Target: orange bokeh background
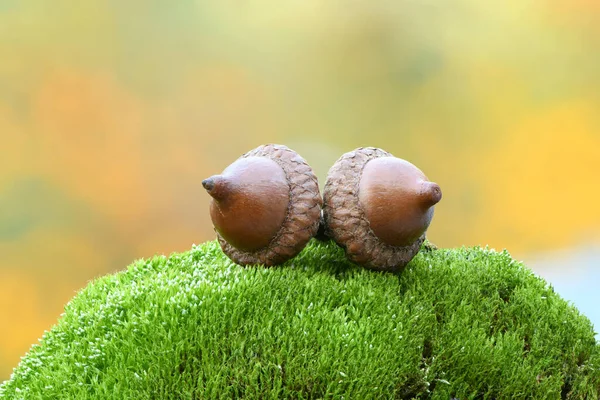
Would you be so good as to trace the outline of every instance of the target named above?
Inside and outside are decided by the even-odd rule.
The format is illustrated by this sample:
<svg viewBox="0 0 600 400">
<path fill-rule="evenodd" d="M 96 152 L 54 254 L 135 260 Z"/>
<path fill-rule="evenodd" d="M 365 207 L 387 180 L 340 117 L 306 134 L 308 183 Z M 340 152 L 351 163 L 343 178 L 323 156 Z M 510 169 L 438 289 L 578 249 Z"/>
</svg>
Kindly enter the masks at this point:
<svg viewBox="0 0 600 400">
<path fill-rule="evenodd" d="M 415 163 L 445 191 L 428 236 L 439 246 L 484 245 L 507 249 L 519 259 L 554 250 L 600 244 L 600 112 L 600 3 L 594 0 L 549 0 L 544 2 L 455 0 L 447 2 L 243 2 L 95 2 L 6 0 L 0 4 L 0 333 L 0 380 L 5 379 L 27 349 L 55 322 L 66 302 L 92 278 L 122 269 L 136 258 L 184 250 L 214 237 L 207 210 L 208 198 L 200 184 L 202 179 L 221 170 L 241 154 L 263 143 L 283 143 L 299 152 L 314 167 L 322 185 L 328 169 L 342 153 L 359 146 L 377 146 Z"/>
</svg>

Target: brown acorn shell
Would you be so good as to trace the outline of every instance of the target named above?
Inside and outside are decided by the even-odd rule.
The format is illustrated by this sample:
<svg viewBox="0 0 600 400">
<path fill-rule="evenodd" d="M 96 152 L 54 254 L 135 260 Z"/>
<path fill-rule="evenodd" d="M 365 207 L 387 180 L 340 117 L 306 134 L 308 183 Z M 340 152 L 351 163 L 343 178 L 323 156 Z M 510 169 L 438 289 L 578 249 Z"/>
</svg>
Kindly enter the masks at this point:
<svg viewBox="0 0 600 400">
<path fill-rule="evenodd" d="M 270 144 L 261 146 L 241 156 L 240 158 L 253 157 L 266 157 L 277 163 L 284 171 L 289 188 L 290 199 L 285 219 L 280 229 L 266 247 L 253 251 L 243 251 L 232 246 L 215 230 L 219 242 L 224 253 L 235 262 L 240 265 L 261 264 L 268 266 L 278 265 L 295 256 L 303 249 L 311 238 L 315 236 L 319 227 L 322 202 L 317 179 L 311 168 L 303 158 L 294 151 L 283 145 Z"/>
<path fill-rule="evenodd" d="M 371 160 L 381 157 L 393 157 L 393 155 L 381 149 L 370 147 L 365 147 L 343 154 L 329 170 L 323 193 L 324 200 L 323 209 L 323 215 L 325 223 L 327 236 L 331 237 L 335 242 L 346 250 L 346 255 L 350 260 L 370 269 L 381 271 L 397 271 L 403 268 L 418 252 L 425 238 L 425 232 L 412 244 L 405 246 L 395 246 L 384 243 L 376 236 L 371 228 L 368 220 L 358 198 L 360 179 L 364 167 Z"/>
</svg>

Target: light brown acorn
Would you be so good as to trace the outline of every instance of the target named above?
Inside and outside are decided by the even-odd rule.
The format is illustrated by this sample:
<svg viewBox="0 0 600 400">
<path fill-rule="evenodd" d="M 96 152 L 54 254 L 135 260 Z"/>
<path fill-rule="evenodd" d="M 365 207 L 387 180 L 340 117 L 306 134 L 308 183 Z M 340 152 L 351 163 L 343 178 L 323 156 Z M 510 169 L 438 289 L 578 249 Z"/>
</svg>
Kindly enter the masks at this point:
<svg viewBox="0 0 600 400">
<path fill-rule="evenodd" d="M 212 176 L 201 183 L 211 197 L 210 213 L 220 245 L 227 256 L 240 265 L 259 264 L 270 266 L 280 264 L 299 253 L 318 230 L 322 202 L 316 177 L 304 159 L 295 152 L 284 145 L 269 144 L 261 146 L 245 154 L 229 166 L 219 175 Z"/>
<path fill-rule="evenodd" d="M 356 149 L 343 155 L 330 169 L 325 183 L 323 213 L 326 234 L 346 250 L 349 259 L 370 269 L 386 271 L 397 271 L 404 267 L 418 252 L 425 238 L 425 233 L 432 220 L 435 204 L 441 200 L 442 192 L 438 185 L 429 181 L 422 171 L 409 162 L 378 148 L 368 147 Z"/>
</svg>

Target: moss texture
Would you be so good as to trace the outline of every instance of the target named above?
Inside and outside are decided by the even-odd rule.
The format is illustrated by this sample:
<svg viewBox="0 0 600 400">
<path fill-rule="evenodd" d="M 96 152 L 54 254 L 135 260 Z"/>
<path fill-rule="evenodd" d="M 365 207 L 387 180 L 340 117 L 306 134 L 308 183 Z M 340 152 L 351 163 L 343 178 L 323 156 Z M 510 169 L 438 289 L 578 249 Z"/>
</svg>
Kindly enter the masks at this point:
<svg viewBox="0 0 600 400">
<path fill-rule="evenodd" d="M 0 386 L 0 399 L 275 399 L 284 398 L 307 399 L 329 398 L 362 399 L 414 398 L 433 399 L 493 399 L 542 398 L 597 399 L 600 392 L 600 351 L 590 321 L 557 295 L 550 286 L 506 253 L 481 248 L 435 249 L 426 246 L 402 273 L 395 274 L 370 271 L 347 262 L 342 251 L 335 244 L 312 241 L 300 255 L 279 268 L 239 267 L 224 256 L 216 242 L 205 243 L 183 253 L 137 261 L 125 271 L 94 280 L 69 303 L 59 321 L 22 360 L 8 381 Z"/>
</svg>

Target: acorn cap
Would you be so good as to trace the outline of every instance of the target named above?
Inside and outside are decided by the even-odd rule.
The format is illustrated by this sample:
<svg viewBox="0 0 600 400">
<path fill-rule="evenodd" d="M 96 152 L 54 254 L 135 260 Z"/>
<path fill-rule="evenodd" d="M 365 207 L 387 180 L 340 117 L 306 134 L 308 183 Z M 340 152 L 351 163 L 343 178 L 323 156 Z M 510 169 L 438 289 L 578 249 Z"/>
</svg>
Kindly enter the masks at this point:
<svg viewBox="0 0 600 400">
<path fill-rule="evenodd" d="M 412 164 L 378 148 L 367 147 L 354 150 L 345 154 L 333 165 L 328 174 L 324 189 L 324 199 L 323 212 L 327 235 L 344 248 L 349 259 L 370 269 L 386 271 L 395 271 L 404 267 L 418 252 L 425 238 L 425 234 L 433 216 L 434 205 L 441 200 L 441 190 L 437 184 L 429 181 L 422 171 Z"/>
<path fill-rule="evenodd" d="M 224 170 L 222 174 L 213 176 L 203 181 L 203 185 L 212 198 L 210 208 L 210 212 L 218 240 L 225 254 L 235 262 L 241 265 L 255 264 L 274 265 L 280 264 L 299 253 L 316 233 L 319 227 L 322 201 L 319 191 L 317 179 L 305 160 L 294 151 L 283 145 L 270 144 L 261 146 L 245 154 Z"/>
</svg>

